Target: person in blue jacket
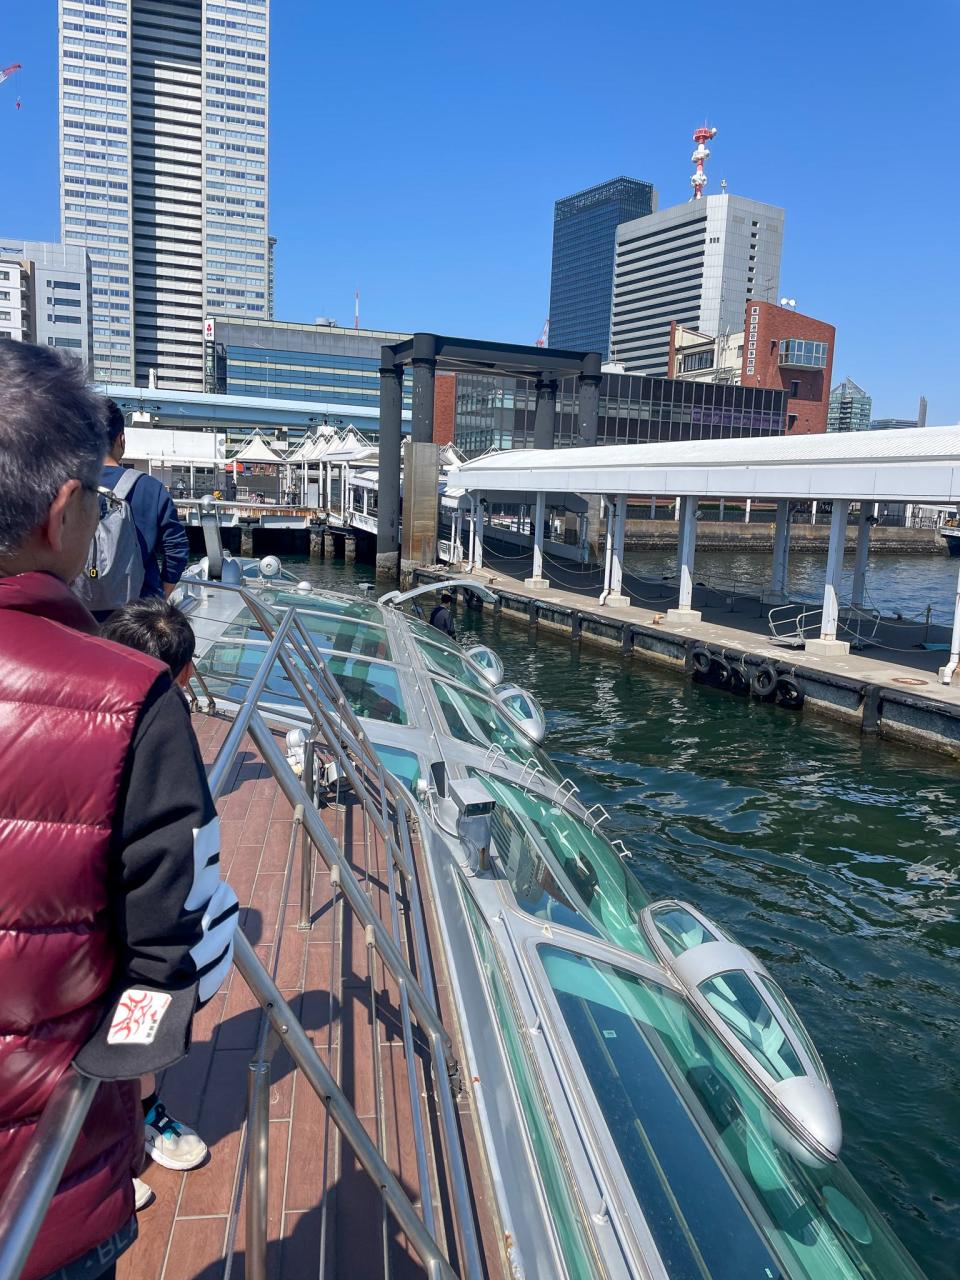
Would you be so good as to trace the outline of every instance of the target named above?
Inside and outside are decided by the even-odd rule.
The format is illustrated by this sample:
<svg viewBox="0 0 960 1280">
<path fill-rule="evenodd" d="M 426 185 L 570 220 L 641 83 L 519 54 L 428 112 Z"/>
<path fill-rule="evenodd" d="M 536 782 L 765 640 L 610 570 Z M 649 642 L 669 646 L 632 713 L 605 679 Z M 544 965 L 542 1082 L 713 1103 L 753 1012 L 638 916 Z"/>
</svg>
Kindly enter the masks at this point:
<svg viewBox="0 0 960 1280">
<path fill-rule="evenodd" d="M 165 486 L 157 478 L 142 473 L 128 499 L 137 531 L 144 567 L 144 579 L 140 594 L 141 598 L 169 596 L 179 581 L 189 559 L 188 539 L 173 502 Z M 108 449 L 100 482 L 111 490 L 123 474 L 122 460 L 125 449 L 125 424 L 122 412 L 113 400 L 108 400 Z"/>
</svg>

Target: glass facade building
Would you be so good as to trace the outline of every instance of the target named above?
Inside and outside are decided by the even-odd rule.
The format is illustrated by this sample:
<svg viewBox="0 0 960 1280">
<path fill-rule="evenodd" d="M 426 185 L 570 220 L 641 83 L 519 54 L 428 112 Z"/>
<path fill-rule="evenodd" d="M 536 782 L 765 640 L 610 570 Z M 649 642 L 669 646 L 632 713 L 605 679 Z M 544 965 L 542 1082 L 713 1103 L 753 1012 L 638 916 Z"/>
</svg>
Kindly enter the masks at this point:
<svg viewBox="0 0 960 1280">
<path fill-rule="evenodd" d="M 555 205 L 549 317 L 549 345 L 560 349 L 607 354 L 609 349 L 612 291 L 617 225 L 651 214 L 656 210 L 656 194 L 652 184 L 622 176 L 557 201 Z"/>
<path fill-rule="evenodd" d="M 86 246 L 91 257 L 93 366 L 99 382 L 146 385 L 153 369 L 166 387 L 201 390 L 204 377 L 204 315 L 223 311 L 266 317 L 268 305 L 267 184 L 269 0 L 59 0 L 60 56 L 61 221 L 63 242 Z"/>
<path fill-rule="evenodd" d="M 872 410 L 872 398 L 857 384 L 848 377 L 841 383 L 833 387 L 830 392 L 827 419 L 827 432 L 857 431 L 869 429 Z"/>
<path fill-rule="evenodd" d="M 626 444 L 779 435 L 786 430 L 788 393 L 777 389 L 671 380 L 632 374 L 605 373 L 600 386 L 598 444 Z M 536 393 L 534 382 L 524 379 L 496 379 L 479 375 L 458 375 L 455 445 L 468 457 L 475 457 L 489 449 L 533 448 Z M 574 377 L 559 382 L 554 439 L 555 448 L 577 444 L 577 385 Z"/>
</svg>

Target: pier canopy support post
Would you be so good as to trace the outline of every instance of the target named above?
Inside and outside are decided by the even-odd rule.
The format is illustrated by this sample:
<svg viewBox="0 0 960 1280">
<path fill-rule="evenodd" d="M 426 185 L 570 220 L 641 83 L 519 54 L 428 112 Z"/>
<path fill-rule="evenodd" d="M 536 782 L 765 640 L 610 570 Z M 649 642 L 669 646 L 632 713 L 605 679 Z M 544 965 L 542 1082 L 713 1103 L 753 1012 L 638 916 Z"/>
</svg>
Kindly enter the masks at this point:
<svg viewBox="0 0 960 1280">
<path fill-rule="evenodd" d="M 413 373 L 411 439 L 413 443 L 432 443 L 434 434 L 434 417 L 436 362 L 436 341 L 434 335 L 418 332 L 413 339 L 413 353 L 411 362 Z"/>
<path fill-rule="evenodd" d="M 378 481 L 379 485 L 376 564 L 378 573 L 395 577 L 399 575 L 400 536 L 401 415 L 402 411 L 403 365 L 394 365 L 390 348 L 384 348 L 380 370 L 380 421 Z"/>
<path fill-rule="evenodd" d="M 478 498 L 476 505 L 474 563 L 473 567 L 475 571 L 482 569 L 483 565 L 483 547 L 484 525 L 486 510 L 486 499 Z"/>
<path fill-rule="evenodd" d="M 545 492 L 537 492 L 534 510 L 533 527 L 533 551 L 532 576 L 525 580 L 525 585 L 537 589 L 548 589 L 550 584 L 543 574 L 543 551 L 545 504 Z"/>
<path fill-rule="evenodd" d="M 598 440 L 599 406 L 602 358 L 598 353 L 590 353 L 584 357 L 582 368 L 577 380 L 578 402 L 577 429 L 577 443 L 583 447 L 596 446 Z M 601 505 L 599 498 L 591 496 L 588 500 L 587 517 L 587 534 L 588 560 L 597 560 L 599 556 Z"/>
<path fill-rule="evenodd" d="M 778 599 L 785 599 L 787 594 L 790 536 L 790 502 L 786 498 L 777 501 L 773 557 L 773 568 L 771 584 L 771 594 Z"/>
<path fill-rule="evenodd" d="M 666 619 L 677 622 L 699 622 L 702 614 L 692 608 L 692 598 L 698 498 L 690 496 L 680 498 L 678 558 L 679 598 L 677 607 L 667 611 Z"/>
<path fill-rule="evenodd" d="M 958 573 L 955 601 L 955 608 L 953 620 L 950 656 L 947 664 L 939 669 L 938 675 L 940 683 L 948 685 L 952 683 L 955 673 L 960 665 L 960 569 Z"/>
<path fill-rule="evenodd" d="M 474 567 L 476 548 L 476 509 L 477 501 L 475 495 L 470 494 L 469 531 L 468 568 L 471 572 Z"/>
<path fill-rule="evenodd" d="M 614 500 L 608 496 L 603 499 L 606 510 L 606 526 L 604 572 L 603 585 L 600 597 L 600 604 L 604 605 L 609 595 L 611 579 L 613 550 L 614 506 Z"/>
<path fill-rule="evenodd" d="M 852 590 L 852 605 L 857 608 L 863 608 L 868 563 L 870 534 L 872 520 L 869 503 L 861 501 L 859 505 L 859 516 L 857 528 L 857 537 Z"/>
<path fill-rule="evenodd" d="M 609 607 L 622 608 L 630 606 L 630 597 L 622 592 L 626 517 L 627 511 L 627 495 L 621 494 L 614 499 L 614 510 L 612 544 L 610 562 L 609 592 L 604 603 Z"/>
<path fill-rule="evenodd" d="M 849 642 L 837 640 L 837 632 L 839 616 L 838 594 L 841 579 L 847 519 L 850 502 L 846 500 L 834 500 L 831 519 L 825 584 L 824 589 L 820 637 L 806 640 L 805 651 L 813 655 L 834 656 L 849 653 Z"/>
<path fill-rule="evenodd" d="M 536 383 L 536 399 L 533 447 L 537 449 L 553 449 L 555 441 L 556 403 L 558 384 L 557 379 L 538 377 Z"/>
</svg>

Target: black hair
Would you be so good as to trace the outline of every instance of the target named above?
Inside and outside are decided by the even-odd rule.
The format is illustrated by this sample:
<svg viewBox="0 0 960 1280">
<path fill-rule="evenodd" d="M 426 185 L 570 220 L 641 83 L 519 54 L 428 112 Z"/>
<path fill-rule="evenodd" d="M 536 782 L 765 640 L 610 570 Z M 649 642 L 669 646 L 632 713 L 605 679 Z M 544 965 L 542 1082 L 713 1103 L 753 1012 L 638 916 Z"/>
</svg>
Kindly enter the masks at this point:
<svg viewBox="0 0 960 1280">
<path fill-rule="evenodd" d="M 107 427 L 109 446 L 113 446 L 119 436 L 124 433 L 126 424 L 123 413 L 112 397 L 106 400 L 107 408 Z"/>
<path fill-rule="evenodd" d="M 106 442 L 106 401 L 89 387 L 81 362 L 49 347 L 4 339 L 0 344 L 0 556 L 15 553 L 46 518 L 59 489 L 69 480 L 78 480 L 84 488 L 94 490 L 99 482 Z"/>
<path fill-rule="evenodd" d="M 440 598 L 442 604 L 448 604 L 452 603 L 452 598 L 451 594 L 447 592 L 443 592 Z"/>
<path fill-rule="evenodd" d="M 195 644 L 195 637 L 188 620 L 183 612 L 163 598 L 150 598 L 132 602 L 115 611 L 100 629 L 100 636 L 158 659 L 169 667 L 172 678 L 176 679 L 193 659 Z"/>
</svg>

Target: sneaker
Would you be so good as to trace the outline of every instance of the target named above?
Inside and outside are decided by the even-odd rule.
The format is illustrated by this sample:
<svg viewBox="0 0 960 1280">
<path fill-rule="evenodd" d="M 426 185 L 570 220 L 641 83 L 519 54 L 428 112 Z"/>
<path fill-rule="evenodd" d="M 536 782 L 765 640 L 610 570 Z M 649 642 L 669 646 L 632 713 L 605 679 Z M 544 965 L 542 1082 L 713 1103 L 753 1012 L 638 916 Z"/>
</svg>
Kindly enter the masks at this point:
<svg viewBox="0 0 960 1280">
<path fill-rule="evenodd" d="M 207 1153 L 208 1147 L 189 1126 L 177 1121 L 168 1115 L 162 1102 L 158 1101 L 145 1117 L 146 1144 L 147 1153 L 160 1165 L 175 1170 L 188 1170 L 200 1165 Z"/>
<path fill-rule="evenodd" d="M 133 1178 L 133 1183 L 135 1198 L 135 1208 L 137 1213 L 151 1203 L 154 1198 L 154 1193 L 151 1187 L 146 1183 L 138 1178 Z"/>
</svg>

